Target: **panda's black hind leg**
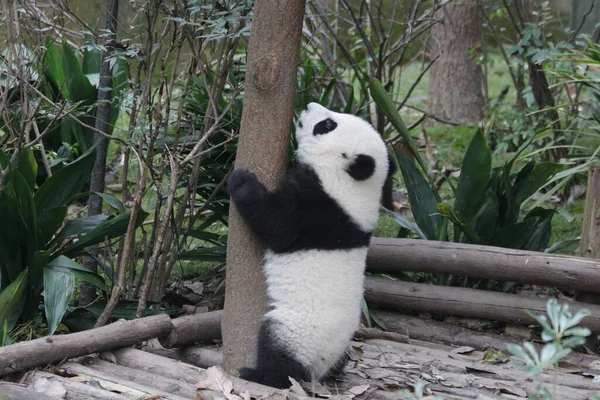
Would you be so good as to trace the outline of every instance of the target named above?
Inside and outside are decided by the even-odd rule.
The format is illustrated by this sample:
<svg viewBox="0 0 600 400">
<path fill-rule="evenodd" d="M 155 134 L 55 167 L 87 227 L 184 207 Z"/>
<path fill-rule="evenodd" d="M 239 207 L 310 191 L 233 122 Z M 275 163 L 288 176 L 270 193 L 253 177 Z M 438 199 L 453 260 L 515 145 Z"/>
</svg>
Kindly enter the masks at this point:
<svg viewBox="0 0 600 400">
<path fill-rule="evenodd" d="M 299 381 L 302 380 L 308 381 L 310 380 L 303 366 L 287 351 L 278 344 L 277 338 L 275 333 L 276 323 L 266 319 L 261 326 L 259 333 L 258 355 L 256 368 L 244 368 L 240 369 L 239 374 L 240 378 L 280 389 L 285 389 L 291 386 L 289 376 Z"/>
<path fill-rule="evenodd" d="M 343 372 L 349 360 L 349 356 L 347 352 L 345 352 L 336 363 L 328 372 L 323 379 L 324 380 L 328 379 L 342 375 Z"/>
</svg>

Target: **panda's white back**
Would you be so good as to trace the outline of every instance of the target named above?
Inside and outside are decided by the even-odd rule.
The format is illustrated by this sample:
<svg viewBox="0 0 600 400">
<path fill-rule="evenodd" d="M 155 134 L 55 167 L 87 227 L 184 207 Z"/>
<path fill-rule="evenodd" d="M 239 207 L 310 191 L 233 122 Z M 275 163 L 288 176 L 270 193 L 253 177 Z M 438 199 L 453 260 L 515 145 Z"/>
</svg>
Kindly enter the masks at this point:
<svg viewBox="0 0 600 400">
<path fill-rule="evenodd" d="M 278 335 L 282 345 L 293 350 L 299 360 L 317 380 L 325 375 L 339 359 L 341 354 L 346 350 L 349 342 L 360 321 L 360 304 L 363 292 L 365 261 L 368 248 L 359 248 L 350 250 L 306 250 L 289 254 L 275 254 L 268 251 L 265 257 L 265 271 L 271 309 L 265 317 L 280 322 L 285 326 L 298 329 L 279 329 Z"/>
</svg>

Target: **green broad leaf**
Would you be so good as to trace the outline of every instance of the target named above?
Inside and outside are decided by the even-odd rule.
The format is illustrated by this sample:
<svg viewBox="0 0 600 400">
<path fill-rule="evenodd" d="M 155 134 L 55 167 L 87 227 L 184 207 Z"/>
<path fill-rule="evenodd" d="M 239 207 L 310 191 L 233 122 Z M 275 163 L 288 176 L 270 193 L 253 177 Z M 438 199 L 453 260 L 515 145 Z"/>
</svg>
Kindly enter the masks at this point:
<svg viewBox="0 0 600 400">
<path fill-rule="evenodd" d="M 91 35 L 85 33 L 84 40 L 85 44 L 84 48 L 82 64 L 81 70 L 84 75 L 93 74 L 100 74 L 101 58 L 101 53 L 99 49 L 95 44 Z"/>
<path fill-rule="evenodd" d="M 87 79 L 82 72 L 79 62 L 71 46 L 65 41 L 63 41 L 62 50 L 62 64 L 67 87 L 70 97 L 73 102 L 84 102 L 84 104 L 89 105 L 95 101 L 95 91 Z"/>
<path fill-rule="evenodd" d="M 423 171 L 428 171 L 419 155 L 416 147 L 408 130 L 389 95 L 379 80 L 372 78 L 369 81 L 369 86 L 371 95 L 374 101 L 381 109 L 404 140 L 404 142 L 412 154 L 419 164 Z"/>
<path fill-rule="evenodd" d="M 129 81 L 129 71 L 126 60 L 119 58 L 115 64 L 112 71 L 113 75 L 112 82 L 112 90 L 111 107 L 110 122 L 109 135 L 113 133 L 116 122 L 120 113 L 121 105 L 123 103 L 122 98 Z"/>
<path fill-rule="evenodd" d="M 70 120 L 71 124 L 70 128 L 72 134 L 80 149 L 84 152 L 88 151 L 92 144 L 93 138 L 93 134 L 86 128 L 84 128 L 79 124 L 72 120 Z M 84 121 L 85 122 L 91 122 L 89 121 Z"/>
<path fill-rule="evenodd" d="M 99 196 L 105 201 L 112 207 L 121 213 L 125 213 L 125 208 L 123 204 L 119 199 L 112 195 L 106 193 L 96 192 L 91 192 Z"/>
<path fill-rule="evenodd" d="M 112 319 L 122 319 L 130 320 L 135 319 L 138 305 L 138 301 L 126 300 L 120 300 L 112 315 Z M 148 307 L 143 316 L 148 316 L 161 314 L 176 315 L 182 311 L 179 309 L 156 309 L 159 305 L 158 303 L 149 301 L 147 306 L 153 306 L 152 308 Z M 92 304 L 84 308 L 97 317 L 101 315 L 106 306 L 106 302 L 100 302 L 100 301 Z"/>
<path fill-rule="evenodd" d="M 463 232 L 465 236 L 463 239 L 463 242 L 474 244 L 480 244 L 481 240 L 478 235 L 470 224 L 460 220 L 451 207 L 443 203 L 438 203 L 437 208 L 438 212 L 452 222 L 455 226 L 455 232 L 456 238 L 458 238 L 457 229 Z"/>
<path fill-rule="evenodd" d="M 38 170 L 37 165 L 33 151 L 30 149 L 25 149 L 20 152 L 18 156 L 17 165 L 18 170 L 25 179 L 29 187 L 31 192 L 33 192 Z"/>
<path fill-rule="evenodd" d="M 34 252 L 33 259 L 31 263 L 30 272 L 30 276 L 29 280 L 31 288 L 31 292 L 36 296 L 40 294 L 43 289 L 43 270 L 47 265 L 50 254 L 50 252 L 46 250 L 38 250 Z M 37 298 L 32 298 L 32 307 L 37 309 Z"/>
<path fill-rule="evenodd" d="M 5 286 L 11 281 L 16 280 L 26 264 L 22 258 L 27 256 L 26 248 L 27 238 L 26 229 L 21 221 L 20 216 L 14 211 L 18 209 L 17 202 L 14 197 L 7 194 L 8 188 L 0 193 L 0 270 L 7 274 L 2 276 L 5 281 L 0 282 L 0 289 Z"/>
<path fill-rule="evenodd" d="M 330 97 L 331 94 L 333 89 L 337 83 L 337 79 L 333 78 L 329 83 L 325 89 L 319 101 L 319 104 L 326 106 L 328 105 Z"/>
<path fill-rule="evenodd" d="M 515 180 L 514 186 L 515 194 L 515 203 L 519 206 L 542 187 L 556 174 L 564 169 L 564 165 L 548 162 L 535 165 L 533 161 L 529 163 L 520 171 Z M 525 169 L 528 172 L 522 174 Z"/>
<path fill-rule="evenodd" d="M 62 168 L 44 182 L 35 195 L 35 204 L 38 212 L 57 207 L 67 205 L 72 198 L 80 191 L 83 186 L 89 179 L 94 165 L 97 150 L 93 147 L 77 159 L 68 165 Z"/>
<path fill-rule="evenodd" d="M 44 268 L 44 307 L 50 336 L 54 333 L 67 309 L 69 301 L 73 292 L 75 277 L 73 273 L 68 270 L 51 268 Z"/>
<path fill-rule="evenodd" d="M 527 244 L 531 231 L 538 221 L 538 218 L 530 218 L 521 222 L 510 225 L 503 228 L 495 233 L 490 240 L 490 245 L 499 247 L 522 250 Z"/>
<path fill-rule="evenodd" d="M 499 216 L 500 208 L 498 200 L 494 191 L 489 188 L 485 193 L 483 200 L 481 204 L 473 217 L 473 228 L 481 240 L 481 244 L 486 244 L 491 237 L 495 232 Z"/>
<path fill-rule="evenodd" d="M 214 244 L 219 244 L 227 242 L 227 235 L 222 235 L 210 232 L 195 230 L 193 230 L 188 233 L 188 236 L 208 242 Z"/>
<path fill-rule="evenodd" d="M 458 217 L 465 222 L 471 223 L 480 203 L 491 178 L 491 153 L 488 146 L 481 129 L 478 129 L 475 134 L 467 150 L 461 169 L 459 181 L 457 189 L 454 210 Z"/>
<path fill-rule="evenodd" d="M 400 214 L 387 209 L 383 207 L 379 207 L 383 212 L 390 216 L 402 227 L 414 233 L 422 239 L 427 239 L 417 224 L 412 222 Z"/>
<path fill-rule="evenodd" d="M 438 215 L 437 206 L 439 199 L 433 189 L 418 170 L 414 164 L 409 160 L 407 156 L 396 148 L 394 148 L 398 162 L 408 194 L 410 204 L 413 215 L 418 226 L 427 239 L 432 240 L 436 239 L 438 230 L 442 223 L 442 217 Z"/>
<path fill-rule="evenodd" d="M 9 334 L 8 327 L 8 320 L 5 320 L 3 325 L 0 326 L 0 347 L 6 346 L 8 344 L 8 332 Z"/>
<path fill-rule="evenodd" d="M 104 214 L 100 214 L 76 219 L 69 219 L 63 228 L 54 239 L 52 243 L 58 243 L 68 237 L 73 236 L 86 234 L 92 231 L 98 227 L 101 223 L 109 218 L 109 216 Z"/>
<path fill-rule="evenodd" d="M 352 113 L 352 109 L 354 102 L 354 87 L 352 84 L 349 89 L 348 97 L 348 101 L 346 103 L 344 107 L 343 113 L 349 114 L 347 113 Z"/>
<path fill-rule="evenodd" d="M 580 244 L 581 239 L 578 235 L 578 237 L 566 239 L 553 245 L 553 246 L 545 250 L 546 253 L 555 253 L 561 250 L 572 246 L 576 244 Z"/>
<path fill-rule="evenodd" d="M 38 241 L 41 246 L 45 246 L 57 232 L 65 220 L 67 212 L 67 206 L 61 206 L 45 210 L 38 214 Z"/>
<path fill-rule="evenodd" d="M 106 291 L 106 287 L 104 279 L 99 275 L 91 271 L 82 265 L 65 256 L 60 255 L 49 262 L 46 268 L 68 271 L 73 274 L 79 279 L 83 280 L 93 285 L 102 291 Z"/>
<path fill-rule="evenodd" d="M 9 165 L 10 161 L 10 160 L 6 153 L 0 148 L 0 168 L 5 168 Z"/>
<path fill-rule="evenodd" d="M 500 216 L 499 227 L 505 227 L 517 223 L 520 212 L 520 207 L 516 202 L 515 195 L 510 176 L 511 165 L 510 163 L 502 166 L 502 173 L 498 175 L 498 189 L 501 211 Z"/>
<path fill-rule="evenodd" d="M 23 224 L 23 231 L 25 231 L 27 236 L 27 244 L 35 247 L 37 242 L 37 215 L 33 198 L 32 193 L 26 180 L 18 171 L 14 171 L 12 182 L 14 192 L 17 206 L 17 210 L 13 210 L 13 212 L 18 212 L 19 215 Z"/>
<path fill-rule="evenodd" d="M 10 332 L 16 323 L 22 310 L 23 302 L 27 287 L 27 279 L 29 271 L 30 270 L 26 269 L 21 272 L 17 278 L 0 293 L 0 324 L 4 325 L 6 323 L 7 328 L 6 331 Z"/>
<path fill-rule="evenodd" d="M 179 256 L 179 260 L 189 260 L 207 262 L 224 262 L 226 255 L 226 246 L 213 246 L 215 247 L 200 248 L 189 250 L 182 251 Z"/>
<path fill-rule="evenodd" d="M 62 59 L 56 47 L 49 37 L 45 42 L 46 50 L 44 54 L 44 65 L 46 76 L 58 90 L 63 90 L 65 82 Z M 65 97 L 70 100 L 71 99 L 68 93 L 64 93 Z"/>
<path fill-rule="evenodd" d="M 555 212 L 554 210 L 539 208 L 535 208 L 528 213 L 524 220 L 534 219 L 536 220 L 535 224 L 531 227 L 527 240 L 523 248 L 525 250 L 544 252 L 547 247 L 551 237 L 551 223 Z"/>
<path fill-rule="evenodd" d="M 126 233 L 131 213 L 131 210 L 130 210 L 115 217 L 109 218 L 100 223 L 96 228 L 88 233 L 76 242 L 64 250 L 63 254 L 68 255 L 73 255 L 83 251 L 86 247 L 100 243 L 106 240 L 122 236 Z M 150 214 L 141 209 L 138 213 L 135 226 L 139 227 L 147 217 Z"/>
<path fill-rule="evenodd" d="M 61 322 L 68 328 L 70 332 L 76 332 L 85 331 L 94 328 L 97 318 L 93 313 L 81 308 L 77 308 L 72 311 L 68 310 L 65 314 Z"/>
</svg>

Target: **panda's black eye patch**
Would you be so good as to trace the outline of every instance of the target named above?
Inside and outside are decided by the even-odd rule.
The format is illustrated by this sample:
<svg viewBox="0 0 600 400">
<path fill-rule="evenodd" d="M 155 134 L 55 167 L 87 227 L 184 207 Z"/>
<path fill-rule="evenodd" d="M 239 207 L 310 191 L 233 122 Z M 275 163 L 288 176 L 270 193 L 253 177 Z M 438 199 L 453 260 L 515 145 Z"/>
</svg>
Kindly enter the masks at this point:
<svg viewBox="0 0 600 400">
<path fill-rule="evenodd" d="M 298 122 L 298 127 L 302 129 L 303 127 L 302 121 L 300 119 Z"/>
<path fill-rule="evenodd" d="M 332 131 L 337 127 L 337 123 L 332 120 L 333 119 L 328 118 L 322 121 L 321 121 L 315 125 L 313 131 L 313 135 L 319 135 L 326 134 Z"/>
<path fill-rule="evenodd" d="M 371 177 L 375 171 L 375 162 L 374 158 L 368 155 L 364 154 L 359 154 L 350 165 L 346 168 L 346 172 L 353 178 L 358 181 L 362 181 L 367 179 Z"/>
</svg>

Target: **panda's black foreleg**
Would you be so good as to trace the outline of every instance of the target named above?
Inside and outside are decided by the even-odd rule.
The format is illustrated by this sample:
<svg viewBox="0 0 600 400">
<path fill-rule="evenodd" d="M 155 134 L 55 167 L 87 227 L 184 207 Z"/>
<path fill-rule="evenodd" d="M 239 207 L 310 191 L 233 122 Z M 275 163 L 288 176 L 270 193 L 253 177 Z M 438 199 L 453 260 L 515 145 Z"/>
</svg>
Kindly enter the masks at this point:
<svg viewBox="0 0 600 400">
<path fill-rule="evenodd" d="M 234 170 L 228 180 L 228 187 L 231 197 L 244 221 L 257 236 L 271 248 L 276 248 L 281 247 L 281 243 L 288 243 L 290 235 L 287 229 L 282 230 L 282 222 L 285 218 L 286 214 L 290 214 L 291 205 L 275 193 L 269 192 L 266 188 L 258 179 L 255 174 L 245 170 Z"/>
<path fill-rule="evenodd" d="M 270 229 L 264 224 L 270 220 L 267 217 L 268 211 L 268 201 L 269 193 L 265 187 L 258 179 L 255 174 L 243 169 L 239 170 L 234 170 L 228 179 L 228 189 L 238 211 L 248 226 L 265 241 L 264 235 Z"/>
</svg>

